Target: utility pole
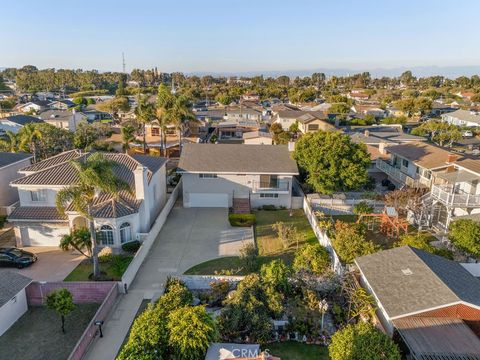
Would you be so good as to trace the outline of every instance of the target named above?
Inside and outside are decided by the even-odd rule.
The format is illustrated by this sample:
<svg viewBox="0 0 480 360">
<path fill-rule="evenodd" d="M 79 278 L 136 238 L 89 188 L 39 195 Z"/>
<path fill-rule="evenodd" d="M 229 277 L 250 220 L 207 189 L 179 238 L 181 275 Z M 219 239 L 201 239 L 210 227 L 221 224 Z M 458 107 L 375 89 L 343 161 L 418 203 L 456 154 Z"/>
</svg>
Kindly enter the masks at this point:
<svg viewBox="0 0 480 360">
<path fill-rule="evenodd" d="M 124 52 L 122 52 L 122 61 L 123 73 L 126 73 L 126 66 Z"/>
</svg>

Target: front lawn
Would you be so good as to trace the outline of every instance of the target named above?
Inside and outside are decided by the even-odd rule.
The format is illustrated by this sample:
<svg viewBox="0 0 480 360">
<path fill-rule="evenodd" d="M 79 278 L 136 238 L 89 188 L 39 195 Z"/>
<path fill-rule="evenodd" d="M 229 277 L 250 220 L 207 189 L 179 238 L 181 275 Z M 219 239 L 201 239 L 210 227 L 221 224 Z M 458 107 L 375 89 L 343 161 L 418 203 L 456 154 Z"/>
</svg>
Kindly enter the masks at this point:
<svg viewBox="0 0 480 360">
<path fill-rule="evenodd" d="M 303 241 L 299 243 L 299 246 L 308 243 L 315 243 L 318 241 L 302 209 L 297 209 L 292 211 L 292 216 L 290 216 L 290 210 L 278 210 L 266 211 L 268 210 L 255 211 L 256 220 L 255 231 L 256 242 L 259 252 L 259 266 L 272 260 L 277 259 L 282 259 L 287 265 L 292 262 L 296 248 L 296 243 L 285 250 L 281 241 L 272 229 L 272 225 L 277 222 L 283 222 L 288 225 L 294 225 L 303 236 Z M 215 274 L 234 275 L 247 275 L 249 272 L 244 269 L 241 259 L 237 256 L 219 258 L 196 265 L 185 272 L 186 275 L 211 275 Z"/>
<path fill-rule="evenodd" d="M 283 360 L 325 360 L 329 359 L 328 353 L 328 349 L 325 347 L 317 345 L 310 345 L 303 343 L 292 341 L 285 342 L 281 342 L 268 344 L 264 346 L 263 350 L 267 350 L 269 354 L 279 357 Z"/>
<path fill-rule="evenodd" d="M 102 280 L 111 281 L 119 281 L 133 259 L 133 256 L 129 255 L 108 255 L 100 258 L 100 269 L 102 273 Z M 93 271 L 93 265 L 90 260 L 86 259 L 79 264 L 63 281 L 89 281 L 92 279 L 89 278 Z"/>
<path fill-rule="evenodd" d="M 30 306 L 28 311 L 6 332 L 0 338 L 0 358 L 12 360 L 36 360 L 40 359 L 59 360 L 66 360 L 96 312 L 100 304 L 81 304 L 75 306 L 74 311 L 65 318 L 65 335 L 61 330 L 61 317 L 54 311 L 42 306 Z"/>
<path fill-rule="evenodd" d="M 295 210 L 255 211 L 257 224 L 256 227 L 256 240 L 260 255 L 264 256 L 269 255 L 283 255 L 293 253 L 296 248 L 296 244 L 288 249 L 284 249 L 281 241 L 273 230 L 271 226 L 277 222 L 282 222 L 288 225 L 292 225 L 297 228 L 299 232 L 303 235 L 303 242 L 298 244 L 300 246 L 307 243 L 314 243 L 318 241 L 302 209 L 295 209 Z"/>
</svg>

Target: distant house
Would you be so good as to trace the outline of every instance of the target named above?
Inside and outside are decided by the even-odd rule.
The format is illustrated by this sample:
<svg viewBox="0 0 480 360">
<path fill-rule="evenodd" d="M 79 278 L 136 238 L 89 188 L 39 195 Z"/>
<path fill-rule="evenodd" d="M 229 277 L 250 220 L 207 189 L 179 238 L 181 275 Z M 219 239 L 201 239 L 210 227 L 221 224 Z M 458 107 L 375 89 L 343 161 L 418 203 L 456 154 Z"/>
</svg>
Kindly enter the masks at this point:
<svg viewBox="0 0 480 360">
<path fill-rule="evenodd" d="M 465 127 L 480 127 L 480 113 L 476 111 L 469 111 L 460 109 L 455 111 L 443 114 L 442 116 L 442 121 L 450 124 Z"/>
<path fill-rule="evenodd" d="M 480 281 L 458 263 L 409 246 L 391 249 L 356 258 L 355 263 L 358 269 L 360 285 L 374 297 L 377 305 L 377 316 L 381 326 L 390 336 L 397 334 L 406 346 L 408 359 L 478 359 L 480 351 Z"/>
<path fill-rule="evenodd" d="M 28 309 L 26 294 L 25 289 L 33 280 L 14 271 L 0 271 L 0 336 L 8 330 Z M 1 259 L 2 254 L 0 254 Z"/>
<path fill-rule="evenodd" d="M 345 134 L 350 136 L 352 141 L 358 143 L 364 143 L 370 145 L 377 146 L 382 143 L 388 145 L 392 145 L 416 142 L 428 140 L 426 138 L 419 136 L 408 134 L 403 131 L 401 126 L 391 125 L 387 126 L 353 126 L 344 128 Z"/>
<path fill-rule="evenodd" d="M 305 111 L 299 110 L 288 109 L 277 111 L 273 122 L 280 124 L 283 130 L 288 131 L 293 124 L 297 123 L 299 124 L 299 128 L 302 133 L 313 132 L 320 130 L 326 131 L 330 131 L 335 129 L 335 127 L 327 122 L 328 117 L 324 112 L 318 111 Z"/>
<path fill-rule="evenodd" d="M 10 131 L 16 134 L 24 126 L 29 123 L 41 123 L 44 121 L 35 116 L 23 115 L 13 115 L 5 118 L 0 118 L 0 135 L 5 132 Z"/>
<path fill-rule="evenodd" d="M 430 112 L 430 116 L 438 117 L 444 114 L 452 112 L 458 109 L 455 108 L 450 105 L 444 104 L 437 101 L 433 101 L 432 104 L 432 108 Z"/>
<path fill-rule="evenodd" d="M 59 100 L 53 101 L 49 104 L 49 108 L 53 110 L 67 110 L 76 106 L 78 105 L 76 104 L 70 100 L 66 99 L 67 100 Z"/>
<path fill-rule="evenodd" d="M 166 158 L 114 153 L 104 153 L 105 157 L 114 162 L 114 170 L 117 176 L 126 182 L 130 188 L 130 192 L 122 191 L 115 197 L 99 193 L 92 208 L 95 227 L 100 233 L 99 245 L 118 248 L 124 243 L 135 240 L 138 234 L 148 232 L 166 202 Z M 78 175 L 70 160 L 83 161 L 92 154 L 78 150 L 71 150 L 26 167 L 19 171 L 25 176 L 11 182 L 11 186 L 17 189 L 21 204 L 9 215 L 9 222 L 14 224 L 17 246 L 58 246 L 62 236 L 77 228 L 86 227 L 89 222 L 71 207 L 67 207 L 65 216 L 59 213 L 55 204 L 56 195 L 62 189 L 76 182 Z"/>
<path fill-rule="evenodd" d="M 50 102 L 49 100 L 41 100 L 37 101 L 34 101 L 23 104 L 17 105 L 16 110 L 23 113 L 27 113 L 33 111 L 38 113 L 45 110 L 49 108 Z"/>
<path fill-rule="evenodd" d="M 185 144 L 183 149 L 178 167 L 178 172 L 182 173 L 183 189 L 183 207 L 208 207 L 239 208 L 245 206 L 248 212 L 251 207 L 256 208 L 266 205 L 283 206 L 287 208 L 292 208 L 293 177 L 299 173 L 296 163 L 291 157 L 287 146 L 279 145 L 211 144 Z"/>
<path fill-rule="evenodd" d="M 54 126 L 72 131 L 73 132 L 75 131 L 78 125 L 82 122 L 87 122 L 87 116 L 81 112 L 72 111 L 68 110 L 48 110 L 40 113 L 39 118 L 45 122 Z"/>
<path fill-rule="evenodd" d="M 31 164 L 32 155 L 24 153 L 14 153 L 0 152 L 0 215 L 8 215 L 9 211 L 9 207 L 19 200 L 18 193 L 15 189 L 9 186 L 10 182 L 21 177 L 22 175 L 18 173 L 19 170 L 28 166 Z"/>
<path fill-rule="evenodd" d="M 243 133 L 243 136 L 244 144 L 252 144 L 257 145 L 261 144 L 272 145 L 273 143 L 272 135 L 268 132 L 260 131 L 250 131 L 252 132 L 247 132 Z"/>
<path fill-rule="evenodd" d="M 258 124 L 262 121 L 263 117 L 261 109 L 257 109 L 249 107 L 240 106 L 236 107 L 230 107 L 225 110 L 225 120 L 229 122 L 236 122 L 240 125 L 245 125 Z"/>
<path fill-rule="evenodd" d="M 348 93 L 347 97 L 354 100 L 359 101 L 365 101 L 369 99 L 369 94 L 364 91 L 366 90 L 358 89 L 354 89 L 349 93 Z"/>
<path fill-rule="evenodd" d="M 355 114 L 360 115 L 371 115 L 378 119 L 384 118 L 386 114 L 386 111 L 375 105 L 364 105 L 356 104 L 351 107 L 351 109 Z"/>
<path fill-rule="evenodd" d="M 257 93 L 253 92 L 248 92 L 242 95 L 242 100 L 246 101 L 257 102 L 260 100 L 260 96 Z"/>
<path fill-rule="evenodd" d="M 463 99 L 471 100 L 471 99 L 475 94 L 474 92 L 468 91 L 461 91 L 455 94 Z"/>
</svg>

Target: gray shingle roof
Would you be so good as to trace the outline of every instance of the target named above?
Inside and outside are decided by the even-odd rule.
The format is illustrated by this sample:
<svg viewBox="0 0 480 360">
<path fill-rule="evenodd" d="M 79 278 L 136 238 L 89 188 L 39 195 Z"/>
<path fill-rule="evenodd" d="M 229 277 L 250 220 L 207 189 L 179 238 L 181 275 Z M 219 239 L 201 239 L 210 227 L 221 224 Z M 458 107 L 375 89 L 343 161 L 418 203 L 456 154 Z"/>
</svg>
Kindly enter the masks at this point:
<svg viewBox="0 0 480 360">
<path fill-rule="evenodd" d="M 0 308 L 4 305 L 20 292 L 22 290 L 32 282 L 33 280 L 16 272 L 10 271 L 2 271 L 0 274 Z"/>
<path fill-rule="evenodd" d="M 81 150 L 78 150 L 74 150 L 66 151 L 61 153 L 57 155 L 36 163 L 22 169 L 22 171 L 30 172 L 43 170 L 59 164 L 67 162 L 70 160 L 79 158 L 82 154 Z"/>
<path fill-rule="evenodd" d="M 180 171 L 196 173 L 240 173 L 263 174 L 287 174 L 294 175 L 298 174 L 298 169 L 296 163 L 291 157 L 287 146 L 281 145 L 255 145 L 233 144 L 196 144 L 190 143 L 184 145 L 178 167 Z"/>
<path fill-rule="evenodd" d="M 23 207 L 21 206 L 14 209 L 12 213 L 8 217 L 9 221 L 22 220 L 24 221 L 29 220 L 38 220 L 58 222 L 63 222 L 67 220 L 67 216 L 59 213 L 56 207 L 34 207 L 36 206 L 28 207 Z"/>
<path fill-rule="evenodd" d="M 477 112 L 473 112 L 465 110 L 460 109 L 453 112 L 448 113 L 443 116 L 448 117 L 456 118 L 460 120 L 477 123 L 480 124 L 480 116 Z"/>
<path fill-rule="evenodd" d="M 7 166 L 25 159 L 30 158 L 33 156 L 31 154 L 23 153 L 18 153 L 0 152 L 0 168 Z"/>
<path fill-rule="evenodd" d="M 441 307 L 461 301 L 480 307 L 480 280 L 474 277 L 458 263 L 408 246 L 391 249 L 360 257 L 355 260 L 357 265 L 390 318 L 401 317 L 412 313 L 425 311 L 432 308 Z"/>
<path fill-rule="evenodd" d="M 36 117 L 27 115 L 13 115 L 0 120 L 0 121 L 5 120 L 13 122 L 20 125 L 24 125 L 28 123 L 41 123 L 44 121 Z"/>
</svg>

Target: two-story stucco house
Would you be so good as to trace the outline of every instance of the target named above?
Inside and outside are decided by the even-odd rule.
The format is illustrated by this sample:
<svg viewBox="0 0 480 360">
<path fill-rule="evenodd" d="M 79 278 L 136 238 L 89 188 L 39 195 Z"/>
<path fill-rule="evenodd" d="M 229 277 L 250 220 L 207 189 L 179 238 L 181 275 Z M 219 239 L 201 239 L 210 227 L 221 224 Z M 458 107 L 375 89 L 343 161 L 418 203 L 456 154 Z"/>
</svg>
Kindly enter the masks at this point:
<svg viewBox="0 0 480 360">
<path fill-rule="evenodd" d="M 28 167 L 31 163 L 32 155 L 24 153 L 14 153 L 0 152 L 0 215 L 8 214 L 10 210 L 10 206 L 19 200 L 17 191 L 9 186 L 10 182 L 22 176 L 18 171 L 23 168 Z"/>
<path fill-rule="evenodd" d="M 131 192 L 121 191 L 117 197 L 99 193 L 93 205 L 93 215 L 95 226 L 100 233 L 100 246 L 118 247 L 122 244 L 136 239 L 137 234 L 149 232 L 152 224 L 163 207 L 166 200 L 166 159 L 158 157 L 112 153 L 104 153 L 105 157 L 114 162 L 114 170 L 117 176 L 129 184 Z M 18 246 L 58 246 L 61 237 L 76 228 L 87 227 L 87 220 L 68 206 L 65 216 L 59 213 L 55 205 L 56 196 L 58 191 L 76 182 L 78 175 L 70 160 L 83 161 L 92 153 L 86 153 L 79 150 L 71 150 L 21 169 L 23 177 L 11 182 L 11 186 L 17 188 L 21 204 L 10 214 L 9 219 L 15 226 L 15 233 Z"/>
<path fill-rule="evenodd" d="M 183 179 L 183 207 L 214 207 L 235 208 L 237 204 L 247 203 L 249 207 L 257 208 L 266 205 L 283 206 L 290 209 L 292 205 L 292 191 L 293 177 L 299 173 L 296 163 L 291 157 L 287 146 L 275 145 L 214 144 L 186 144 L 183 149 L 178 167 Z"/>
<path fill-rule="evenodd" d="M 447 113 L 442 115 L 442 121 L 452 125 L 455 125 L 463 127 L 480 127 L 480 113 L 473 111 L 469 111 L 460 109 L 455 111 Z"/>
</svg>

